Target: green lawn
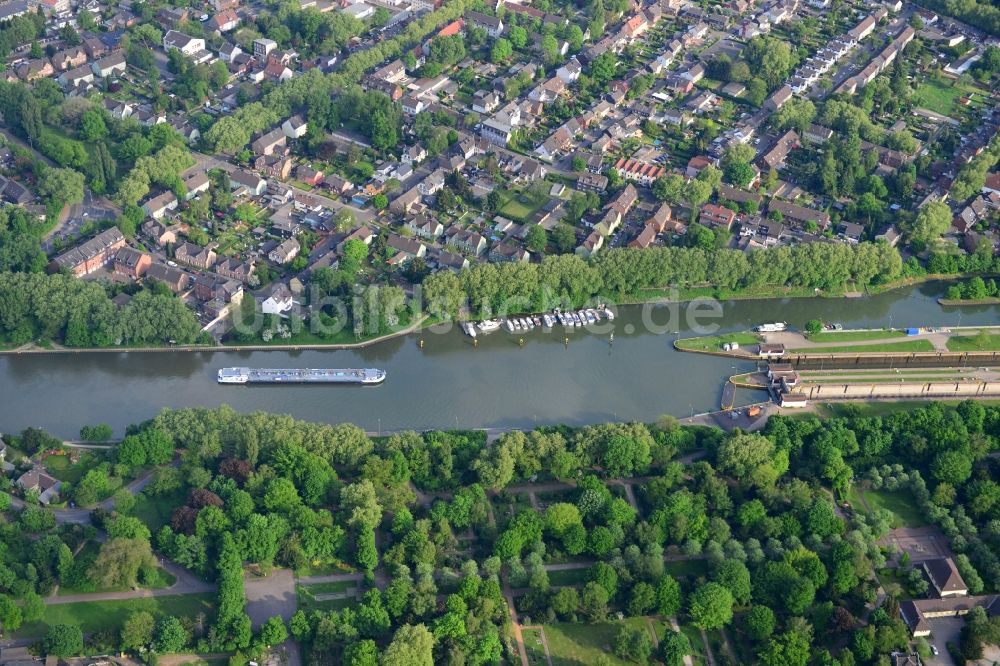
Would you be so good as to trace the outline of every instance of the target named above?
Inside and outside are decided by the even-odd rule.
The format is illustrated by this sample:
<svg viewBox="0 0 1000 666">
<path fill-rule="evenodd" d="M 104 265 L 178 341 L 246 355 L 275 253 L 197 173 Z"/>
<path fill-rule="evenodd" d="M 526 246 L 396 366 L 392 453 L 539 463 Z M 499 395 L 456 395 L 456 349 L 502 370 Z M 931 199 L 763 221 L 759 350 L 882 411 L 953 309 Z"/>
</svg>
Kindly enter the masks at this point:
<svg viewBox="0 0 1000 666">
<path fill-rule="evenodd" d="M 346 563 L 339 561 L 333 561 L 331 562 L 322 562 L 312 563 L 300 568 L 295 571 L 296 576 L 300 578 L 312 576 L 347 573 L 352 573 L 356 570 Z"/>
<path fill-rule="evenodd" d="M 588 569 L 569 569 L 565 570 L 558 570 L 548 572 L 549 583 L 553 586 L 567 586 L 571 585 L 582 584 L 587 581 Z"/>
<path fill-rule="evenodd" d="M 301 586 L 313 594 L 326 594 L 344 592 L 357 588 L 360 583 L 353 581 L 339 581 L 335 582 L 331 582 L 311 584 Z"/>
<path fill-rule="evenodd" d="M 522 636 L 530 666 L 546 666 L 547 662 L 541 636 L 541 629 L 522 629 Z"/>
<path fill-rule="evenodd" d="M 583 664 L 595 664 L 602 655 L 606 663 L 618 666 L 628 666 L 630 662 L 623 661 L 614 655 L 612 649 L 615 636 L 621 624 L 616 621 L 590 624 L 553 623 L 545 625 L 545 632 L 549 647 L 553 666 L 579 666 Z M 648 632 L 646 618 L 629 618 L 623 623 L 643 629 Z"/>
<path fill-rule="evenodd" d="M 948 339 L 947 348 L 951 351 L 965 352 L 966 351 L 1000 351 L 1000 334 L 978 334 L 966 336 L 955 336 Z"/>
<path fill-rule="evenodd" d="M 169 615 L 194 618 L 198 613 L 205 613 L 210 623 L 215 611 L 215 593 L 199 594 L 179 595 L 150 598 L 138 598 L 126 600 L 57 604 L 47 604 L 42 620 L 24 625 L 11 636 L 18 638 L 32 638 L 44 636 L 49 627 L 60 624 L 80 625 L 85 633 L 105 630 L 118 631 L 130 614 L 139 611 L 148 611 L 157 618 Z"/>
<path fill-rule="evenodd" d="M 186 492 L 180 491 L 173 493 L 151 497 L 144 493 L 136 495 L 136 502 L 129 514 L 138 518 L 149 527 L 150 531 L 155 534 L 161 527 L 169 522 L 173 510 L 184 503 Z"/>
<path fill-rule="evenodd" d="M 884 568 L 877 572 L 878 579 L 889 594 L 893 594 L 898 597 L 908 597 L 913 595 L 907 578 L 897 574 L 895 568 Z"/>
<path fill-rule="evenodd" d="M 47 455 L 43 460 L 43 464 L 48 472 L 54 477 L 66 483 L 75 484 L 91 469 L 100 463 L 99 455 L 88 452 L 80 455 L 79 459 L 75 464 L 70 462 L 70 453 L 63 455 Z"/>
<path fill-rule="evenodd" d="M 296 592 L 298 608 L 307 613 L 317 610 L 322 611 L 339 610 L 357 605 L 358 602 L 356 598 L 341 598 L 318 601 L 313 595 L 312 586 L 306 587 L 307 586 L 296 585 Z"/>
<path fill-rule="evenodd" d="M 549 196 L 539 188 L 537 192 L 529 189 L 512 191 L 505 196 L 504 202 L 497 211 L 500 215 L 516 221 L 526 221 L 548 202 Z"/>
<path fill-rule="evenodd" d="M 696 337 L 678 339 L 676 343 L 677 348 L 681 349 L 697 351 L 723 351 L 723 344 L 737 342 L 741 347 L 755 345 L 759 343 L 759 338 L 755 334 L 747 332 L 737 332 L 723 335 Z"/>
<path fill-rule="evenodd" d="M 957 85 L 950 85 L 927 80 L 916 89 L 914 97 L 915 107 L 924 108 L 945 115 L 951 115 L 958 100 L 965 92 Z"/>
<path fill-rule="evenodd" d="M 822 331 L 818 333 L 808 334 L 806 337 L 811 341 L 819 343 L 834 342 L 843 342 L 867 340 L 879 340 L 906 336 L 905 331 L 887 330 L 880 330 L 850 331 Z"/>
<path fill-rule="evenodd" d="M 857 486 L 852 486 L 849 497 L 855 509 L 863 510 L 866 504 L 871 510 L 884 509 L 889 511 L 893 516 L 892 527 L 920 527 L 928 524 L 911 494 L 906 491 L 900 491 L 892 492 L 881 490 L 862 489 Z"/>
<path fill-rule="evenodd" d="M 706 559 L 689 559 L 687 560 L 670 560 L 665 562 L 665 571 L 674 577 L 688 577 L 695 578 L 706 575 L 708 571 L 708 564 Z"/>
<path fill-rule="evenodd" d="M 706 663 L 707 659 L 704 643 L 699 630 L 691 625 L 680 624 L 681 631 L 688 639 L 691 649 L 692 660 L 696 666 L 702 665 Z"/>
<path fill-rule="evenodd" d="M 888 342 L 882 344 L 834 346 L 792 349 L 787 350 L 792 353 L 816 354 L 829 353 L 861 353 L 884 352 L 931 352 L 935 349 L 932 343 L 928 340 L 919 339 L 892 343 Z"/>
</svg>

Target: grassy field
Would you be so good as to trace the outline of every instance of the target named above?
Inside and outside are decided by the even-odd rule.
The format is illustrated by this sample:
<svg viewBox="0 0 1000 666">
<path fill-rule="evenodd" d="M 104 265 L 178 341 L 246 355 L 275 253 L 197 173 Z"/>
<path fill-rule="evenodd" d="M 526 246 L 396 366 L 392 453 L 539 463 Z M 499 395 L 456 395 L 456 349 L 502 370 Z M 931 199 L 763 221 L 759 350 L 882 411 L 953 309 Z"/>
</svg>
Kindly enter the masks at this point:
<svg viewBox="0 0 1000 666">
<path fill-rule="evenodd" d="M 959 87 L 927 80 L 916 89 L 914 97 L 914 103 L 916 107 L 923 108 L 945 115 L 951 115 L 958 100 L 965 92 Z"/>
<path fill-rule="evenodd" d="M 180 492 L 153 497 L 149 497 L 144 492 L 135 496 L 136 502 L 129 514 L 143 521 L 153 533 L 157 532 L 161 527 L 169 522 L 173 509 L 183 504 L 187 493 Z"/>
<path fill-rule="evenodd" d="M 522 636 L 530 666 L 546 666 L 547 662 L 541 635 L 541 629 L 522 629 Z"/>
<path fill-rule="evenodd" d="M 864 345 L 851 345 L 790 349 L 790 353 L 812 353 L 816 354 L 829 353 L 861 353 L 884 352 L 925 352 L 934 351 L 934 345 L 928 340 L 910 340 L 901 342 Z"/>
<path fill-rule="evenodd" d="M 707 661 L 707 657 L 705 647 L 699 630 L 691 625 L 680 624 L 681 632 L 687 637 L 691 647 L 691 654 L 693 662 L 697 666 L 704 665 Z"/>
<path fill-rule="evenodd" d="M 43 460 L 43 464 L 48 472 L 54 477 L 66 483 L 75 484 L 91 469 L 97 465 L 100 461 L 97 455 L 88 452 L 82 454 L 76 463 L 71 463 L 70 455 L 47 455 Z"/>
<path fill-rule="evenodd" d="M 524 190 L 512 191 L 498 210 L 498 214 L 516 221 L 526 221 L 548 202 L 549 196 L 539 189 L 538 191 Z"/>
<path fill-rule="evenodd" d="M 602 655 L 606 663 L 618 666 L 627 666 L 630 662 L 623 661 L 614 655 L 612 651 L 615 636 L 621 624 L 616 622 L 606 622 L 590 624 L 554 623 L 545 625 L 545 632 L 549 647 L 553 666 L 578 666 L 582 664 L 595 664 Z M 645 618 L 629 618 L 623 623 L 649 631 Z"/>
<path fill-rule="evenodd" d="M 665 571 L 675 577 L 690 577 L 694 578 L 706 575 L 708 571 L 708 565 L 707 560 L 701 559 L 691 559 L 687 560 L 670 560 L 665 562 Z"/>
<path fill-rule="evenodd" d="M 344 592 L 357 588 L 360 583 L 353 581 L 338 581 L 332 582 L 319 583 L 301 586 L 308 590 L 311 594 L 326 594 Z"/>
<path fill-rule="evenodd" d="M 296 585 L 296 592 L 298 608 L 307 613 L 317 610 L 322 611 L 339 610 L 357 605 L 358 603 L 357 599 L 352 597 L 324 600 L 317 600 L 314 594 L 313 586 L 308 586 Z"/>
<path fill-rule="evenodd" d="M 550 571 L 548 574 L 549 581 L 551 586 L 567 586 L 571 585 L 582 584 L 587 581 L 588 569 L 568 569 L 566 570 L 560 570 Z"/>
<path fill-rule="evenodd" d="M 675 345 L 680 349 L 699 351 L 723 351 L 723 344 L 737 342 L 741 347 L 758 344 L 759 339 L 755 334 L 747 332 L 739 332 L 721 335 L 686 338 L 678 339 Z"/>
<path fill-rule="evenodd" d="M 818 333 L 808 334 L 806 337 L 811 341 L 819 343 L 834 342 L 849 342 L 867 340 L 880 340 L 907 336 L 904 331 L 877 330 L 867 330 L 863 331 L 822 331 Z"/>
<path fill-rule="evenodd" d="M 850 489 L 849 499 L 854 507 L 863 509 L 866 505 L 872 510 L 882 509 L 887 510 L 893 515 L 892 527 L 920 527 L 928 524 L 910 493 L 903 491 L 892 492 L 880 490 L 864 489 L 855 486 Z"/>
<path fill-rule="evenodd" d="M 979 334 L 970 336 L 955 336 L 948 339 L 947 348 L 951 351 L 956 351 L 960 352 L 969 351 L 1000 351 L 1000 334 Z"/>
<path fill-rule="evenodd" d="M 893 594 L 898 597 L 905 597 L 912 596 L 908 580 L 903 576 L 897 575 L 896 570 L 892 568 L 884 568 L 877 572 L 878 579 L 889 594 Z"/>
<path fill-rule="evenodd" d="M 50 627 L 59 624 L 79 625 L 85 633 L 106 630 L 118 631 L 130 614 L 139 611 L 148 611 L 158 618 L 169 615 L 194 618 L 198 613 L 205 613 L 210 622 L 215 610 L 215 594 L 206 593 L 123 600 L 61 604 L 47 604 L 42 620 L 25 624 L 11 635 L 17 638 L 32 638 L 44 636 Z"/>
</svg>

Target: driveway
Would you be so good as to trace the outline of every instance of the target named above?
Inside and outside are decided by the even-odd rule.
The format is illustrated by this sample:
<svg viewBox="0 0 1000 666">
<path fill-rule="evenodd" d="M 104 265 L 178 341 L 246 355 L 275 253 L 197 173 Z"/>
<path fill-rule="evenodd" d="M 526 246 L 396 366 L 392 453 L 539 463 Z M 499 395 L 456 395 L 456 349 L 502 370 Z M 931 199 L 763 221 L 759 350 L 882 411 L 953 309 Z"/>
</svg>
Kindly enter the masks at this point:
<svg viewBox="0 0 1000 666">
<path fill-rule="evenodd" d="M 277 615 L 283 618 L 287 624 L 297 609 L 297 600 L 295 590 L 295 580 L 293 572 L 287 569 L 275 569 L 268 577 L 246 576 L 244 585 L 247 602 L 246 609 L 255 630 L 271 617 Z M 291 666 L 299 666 L 301 662 L 301 654 L 296 642 L 290 638 L 278 649 L 280 661 Z"/>
<path fill-rule="evenodd" d="M 253 628 L 257 629 L 272 616 L 279 615 L 288 622 L 297 609 L 295 589 L 295 581 L 293 573 L 286 569 L 275 569 L 268 577 L 259 577 L 250 575 L 245 578 L 245 592 L 247 600 L 246 610 L 251 619 Z"/>
<path fill-rule="evenodd" d="M 946 618 L 928 618 L 927 621 L 931 628 L 932 632 L 931 636 L 927 638 L 928 643 L 937 647 L 939 654 L 935 656 L 930 656 L 923 661 L 926 666 L 954 666 L 955 663 L 945 647 L 949 642 L 958 643 L 960 631 L 964 625 L 964 619 L 956 617 L 948 617 Z"/>
</svg>

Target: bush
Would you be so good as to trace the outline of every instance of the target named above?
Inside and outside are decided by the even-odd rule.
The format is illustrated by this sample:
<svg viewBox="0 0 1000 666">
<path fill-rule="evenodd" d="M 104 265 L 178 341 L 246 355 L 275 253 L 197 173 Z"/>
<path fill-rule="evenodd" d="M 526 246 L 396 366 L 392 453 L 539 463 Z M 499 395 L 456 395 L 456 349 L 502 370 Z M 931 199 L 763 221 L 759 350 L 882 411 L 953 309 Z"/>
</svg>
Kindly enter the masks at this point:
<svg viewBox="0 0 1000 666">
<path fill-rule="evenodd" d="M 80 626 L 63 624 L 51 626 L 42 643 L 43 650 L 46 654 L 60 657 L 75 656 L 83 651 L 83 634 Z"/>
</svg>

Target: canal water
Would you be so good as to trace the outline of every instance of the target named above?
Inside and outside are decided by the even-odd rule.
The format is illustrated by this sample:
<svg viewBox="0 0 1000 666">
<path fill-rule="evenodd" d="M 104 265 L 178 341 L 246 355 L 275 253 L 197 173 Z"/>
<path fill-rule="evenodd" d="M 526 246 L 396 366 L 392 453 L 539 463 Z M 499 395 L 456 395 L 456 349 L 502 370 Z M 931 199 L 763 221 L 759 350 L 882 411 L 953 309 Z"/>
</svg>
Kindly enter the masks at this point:
<svg viewBox="0 0 1000 666">
<path fill-rule="evenodd" d="M 609 420 L 651 420 L 663 412 L 682 417 L 718 409 L 724 380 L 729 375 L 754 368 L 752 363 L 674 351 L 674 337 L 696 335 L 687 316 L 696 306 L 692 304 L 622 307 L 612 325 L 594 333 L 554 328 L 552 332 L 507 333 L 505 329 L 480 338 L 477 346 L 456 328 L 445 333 L 425 331 L 358 350 L 327 351 L 107 353 L 0 356 L 0 432 L 13 432 L 29 426 L 44 427 L 57 436 L 75 438 L 82 424 L 110 423 L 120 435 L 126 425 L 151 417 L 164 407 L 230 405 L 240 411 L 265 410 L 322 422 L 353 422 L 373 431 L 405 428 L 502 427 L 557 423 L 581 424 Z M 701 324 L 718 325 L 718 332 L 745 330 L 759 323 L 782 320 L 797 328 L 815 317 L 851 328 L 997 324 L 998 306 L 942 307 L 936 301 L 947 285 L 931 283 L 864 298 L 733 301 L 722 304 L 719 319 L 703 316 Z M 379 367 L 389 376 L 382 386 L 228 386 L 216 384 L 216 370 L 226 366 L 277 367 Z M 736 405 L 761 399 L 759 392 L 737 391 Z"/>
</svg>

